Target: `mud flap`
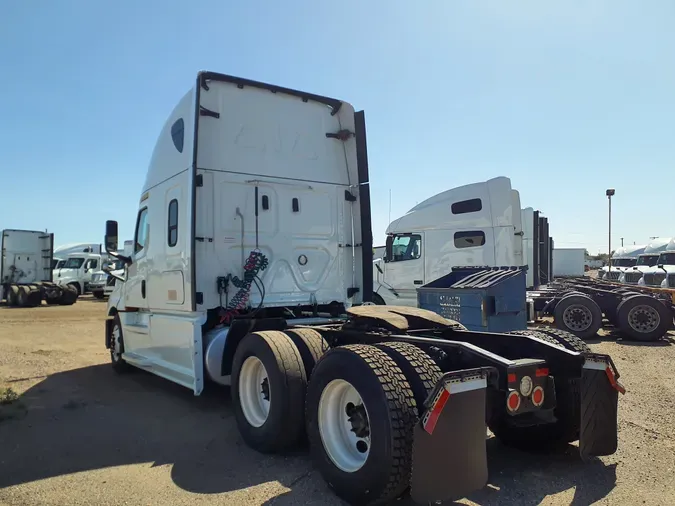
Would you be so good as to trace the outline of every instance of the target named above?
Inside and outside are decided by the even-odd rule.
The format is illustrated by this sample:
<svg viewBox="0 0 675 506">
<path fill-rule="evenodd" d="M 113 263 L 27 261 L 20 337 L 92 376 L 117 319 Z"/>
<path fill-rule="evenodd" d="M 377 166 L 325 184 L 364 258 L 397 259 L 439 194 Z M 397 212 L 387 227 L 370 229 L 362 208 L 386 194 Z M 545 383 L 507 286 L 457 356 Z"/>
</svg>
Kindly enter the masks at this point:
<svg viewBox="0 0 675 506">
<path fill-rule="evenodd" d="M 618 393 L 625 393 L 625 389 L 618 381 L 619 375 L 609 355 L 585 354 L 585 362 L 582 370 L 581 385 L 581 420 L 579 445 L 581 457 L 585 459 L 591 456 L 597 456 L 610 455 L 616 452 L 618 444 L 618 428 L 617 424 L 618 408 Z"/>
<path fill-rule="evenodd" d="M 414 436 L 411 483 L 411 497 L 416 502 L 427 503 L 462 497 L 475 490 L 483 488 L 487 482 L 487 466 L 486 447 L 487 429 L 485 420 L 487 379 L 492 368 L 481 368 L 447 373 L 441 378 L 425 403 L 425 411 L 415 427 Z"/>
</svg>

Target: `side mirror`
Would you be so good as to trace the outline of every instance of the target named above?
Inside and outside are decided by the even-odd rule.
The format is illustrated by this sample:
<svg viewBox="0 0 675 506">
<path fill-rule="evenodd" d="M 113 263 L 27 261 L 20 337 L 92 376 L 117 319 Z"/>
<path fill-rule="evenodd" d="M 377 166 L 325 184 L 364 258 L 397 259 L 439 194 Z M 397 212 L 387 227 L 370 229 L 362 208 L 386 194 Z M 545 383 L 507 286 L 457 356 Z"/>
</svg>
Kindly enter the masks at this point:
<svg viewBox="0 0 675 506">
<path fill-rule="evenodd" d="M 106 221 L 105 243 L 105 247 L 107 252 L 112 252 L 116 253 L 118 249 L 118 223 L 113 220 Z"/>
<path fill-rule="evenodd" d="M 657 268 L 658 267 L 660 269 L 664 269 L 664 264 L 658 264 Z"/>
<path fill-rule="evenodd" d="M 388 235 L 386 239 L 384 261 L 385 263 L 391 261 L 391 260 L 393 256 L 393 242 L 394 238 L 392 235 Z"/>
</svg>

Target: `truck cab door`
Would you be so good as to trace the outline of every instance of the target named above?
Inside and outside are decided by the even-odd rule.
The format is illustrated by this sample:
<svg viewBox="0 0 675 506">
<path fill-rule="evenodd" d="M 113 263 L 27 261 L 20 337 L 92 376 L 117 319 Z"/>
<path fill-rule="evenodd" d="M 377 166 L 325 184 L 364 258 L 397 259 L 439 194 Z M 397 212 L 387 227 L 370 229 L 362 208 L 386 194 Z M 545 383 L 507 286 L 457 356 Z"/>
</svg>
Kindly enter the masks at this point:
<svg viewBox="0 0 675 506">
<path fill-rule="evenodd" d="M 149 268 L 147 254 L 149 243 L 148 206 L 140 210 L 137 218 L 131 262 L 127 267 L 127 277 L 121 288 L 124 311 L 119 312 L 122 325 L 124 338 L 124 353 L 134 360 L 147 360 L 152 351 L 150 330 L 151 324 L 151 317 L 149 312 L 147 278 Z"/>
<path fill-rule="evenodd" d="M 394 234 L 388 241 L 386 264 L 384 271 L 385 286 L 389 286 L 398 295 L 396 304 L 408 306 L 417 307 L 417 288 L 425 284 L 424 269 L 424 259 L 422 255 L 422 234 Z"/>
<path fill-rule="evenodd" d="M 127 268 L 127 279 L 125 283 L 125 305 L 127 309 L 147 310 L 149 308 L 147 294 L 147 247 L 149 238 L 148 215 L 148 207 L 144 207 L 139 212 L 137 219 L 132 256 L 131 254 L 132 262 Z"/>
</svg>

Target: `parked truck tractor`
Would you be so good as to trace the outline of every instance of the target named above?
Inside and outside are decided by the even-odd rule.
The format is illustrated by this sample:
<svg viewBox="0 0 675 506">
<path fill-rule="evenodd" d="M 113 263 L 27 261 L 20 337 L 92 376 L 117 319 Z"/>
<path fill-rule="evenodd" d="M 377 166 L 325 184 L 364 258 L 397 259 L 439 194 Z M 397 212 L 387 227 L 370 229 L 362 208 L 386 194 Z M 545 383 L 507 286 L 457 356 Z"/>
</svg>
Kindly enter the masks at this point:
<svg viewBox="0 0 675 506">
<path fill-rule="evenodd" d="M 657 265 L 660 253 L 666 249 L 671 239 L 669 238 L 656 238 L 651 240 L 643 252 L 637 256 L 636 265 L 631 268 L 626 269 L 622 271 L 619 277 L 619 282 L 627 284 L 637 285 L 645 272 L 649 272 L 650 268 Z"/>
<path fill-rule="evenodd" d="M 192 88 L 179 100 L 160 132 L 138 203 L 133 249 L 129 255 L 118 254 L 118 222 L 106 222 L 106 250 L 125 263 L 125 273 L 109 302 L 104 338 L 115 372 L 141 368 L 201 394 L 207 382 L 230 386 L 234 416 L 242 441 L 261 453 L 289 453 L 307 439 L 315 468 L 337 495 L 352 504 L 382 504 L 397 498 L 409 489 L 413 500 L 426 503 L 464 496 L 487 483 L 486 427 L 502 441 L 517 448 L 541 450 L 578 440 L 581 456 L 609 455 L 617 450 L 618 373 L 609 355 L 596 354 L 571 334 L 470 332 L 452 320 L 413 307 L 364 304 L 372 301 L 372 244 L 369 176 L 364 112 L 341 100 L 214 72 L 200 72 Z M 475 234 L 462 234 L 462 241 L 478 240 Z"/>
<path fill-rule="evenodd" d="M 625 271 L 631 269 L 636 266 L 638 256 L 644 252 L 647 246 L 645 245 L 634 245 L 619 248 L 614 252 L 611 258 L 611 265 L 604 266 L 598 273 L 598 278 L 607 281 L 618 281 L 621 274 Z"/>
<path fill-rule="evenodd" d="M 659 255 L 654 266 L 645 269 L 641 278 L 637 284 L 641 286 L 665 288 L 675 288 L 675 237 L 669 241 L 666 248 Z"/>
</svg>

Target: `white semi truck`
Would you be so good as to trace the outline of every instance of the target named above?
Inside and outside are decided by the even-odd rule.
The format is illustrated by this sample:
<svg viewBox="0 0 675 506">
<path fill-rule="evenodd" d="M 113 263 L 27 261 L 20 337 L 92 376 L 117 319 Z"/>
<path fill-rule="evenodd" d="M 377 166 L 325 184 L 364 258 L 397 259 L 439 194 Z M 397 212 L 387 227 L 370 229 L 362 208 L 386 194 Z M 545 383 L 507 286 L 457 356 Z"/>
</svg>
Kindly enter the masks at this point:
<svg viewBox="0 0 675 506">
<path fill-rule="evenodd" d="M 658 264 L 658 260 L 660 253 L 666 249 L 671 239 L 669 238 L 653 238 L 646 247 L 643 253 L 639 254 L 636 261 L 636 265 L 631 268 L 626 269 L 622 271 L 619 277 L 619 282 L 627 284 L 638 284 L 644 273 L 649 272 L 650 268 Z"/>
<path fill-rule="evenodd" d="M 89 285 L 92 280 L 95 273 L 101 270 L 102 264 L 107 258 L 107 255 L 98 253 L 88 252 L 68 254 L 62 267 L 57 272 L 53 280 L 61 286 L 71 286 L 77 291 L 78 295 L 82 295 L 90 291 Z"/>
<path fill-rule="evenodd" d="M 7 229 L 2 231 L 0 267 L 0 300 L 4 298 L 8 306 L 30 307 L 39 306 L 44 299 L 48 304 L 70 305 L 76 302 L 77 292 L 67 287 L 62 287 L 52 282 L 53 241 L 54 237 L 51 233 L 38 231 Z"/>
<path fill-rule="evenodd" d="M 377 304 L 398 305 L 417 307 L 417 288 L 447 274 L 456 266 L 490 266 L 523 265 L 523 248 L 520 200 L 518 192 L 512 189 L 509 178 L 499 177 L 483 182 L 471 184 L 447 190 L 424 201 L 390 224 L 386 231 L 387 239 L 383 258 L 374 262 L 373 302 Z"/>
<path fill-rule="evenodd" d="M 498 177 L 486 181 L 449 189 L 424 201 L 390 224 L 387 230 L 387 245 L 374 249 L 373 276 L 373 300 L 375 304 L 417 306 L 417 288 L 443 276 L 457 266 L 529 266 L 526 275 L 526 287 L 531 288 L 550 281 L 550 241 L 548 237 L 548 221 L 532 208 L 521 209 L 519 193 L 511 187 L 511 181 L 505 177 Z"/>
<path fill-rule="evenodd" d="M 645 245 L 634 245 L 630 246 L 627 246 L 616 249 L 611 258 L 611 265 L 604 266 L 598 273 L 598 278 L 610 281 L 618 281 L 623 272 L 632 269 L 632 267 L 636 266 L 639 255 L 643 254 L 647 246 Z"/>
<path fill-rule="evenodd" d="M 222 74 L 201 71 L 195 83 L 170 114 L 156 144 L 139 201 L 132 255 L 118 255 L 117 221 L 106 222 L 106 250 L 125 263 L 125 275 L 108 301 L 105 341 L 115 372 L 138 367 L 185 386 L 199 396 L 207 381 L 231 386 L 232 407 L 240 436 L 250 446 L 265 454 L 293 449 L 307 435 L 314 465 L 335 493 L 352 504 L 380 504 L 394 499 L 410 488 L 413 500 L 427 503 L 465 495 L 487 483 L 486 426 L 504 442 L 520 448 L 542 448 L 578 440 L 582 456 L 614 454 L 617 446 L 617 373 L 608 355 L 592 354 L 584 343 L 567 333 L 498 334 L 466 331 L 461 325 L 419 308 L 368 305 L 372 294 L 372 243 L 368 168 L 364 114 L 343 101 Z M 482 235 L 459 234 L 464 242 L 483 242 Z"/>
<path fill-rule="evenodd" d="M 641 286 L 645 286 L 665 288 L 675 288 L 675 237 L 669 241 L 665 250 L 660 253 L 655 265 L 644 270 L 643 274 L 638 283 Z"/>
</svg>

